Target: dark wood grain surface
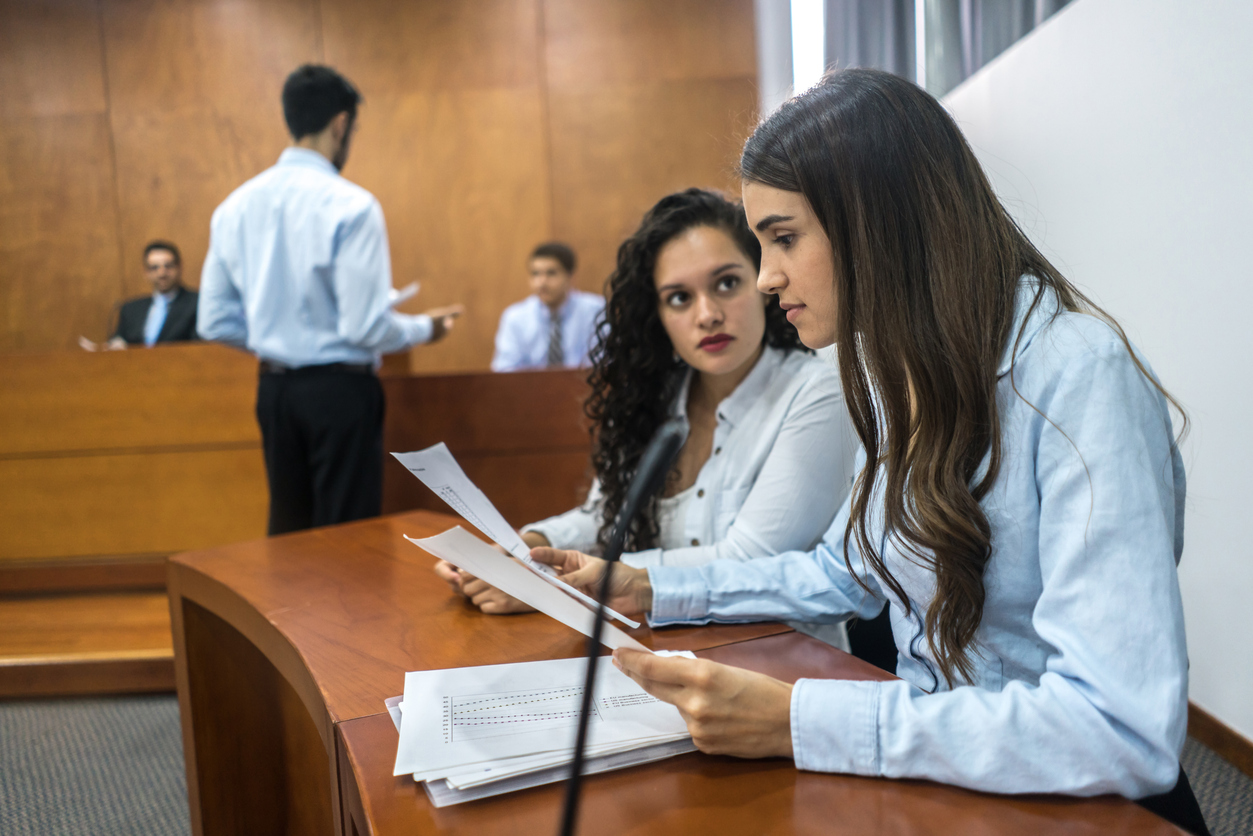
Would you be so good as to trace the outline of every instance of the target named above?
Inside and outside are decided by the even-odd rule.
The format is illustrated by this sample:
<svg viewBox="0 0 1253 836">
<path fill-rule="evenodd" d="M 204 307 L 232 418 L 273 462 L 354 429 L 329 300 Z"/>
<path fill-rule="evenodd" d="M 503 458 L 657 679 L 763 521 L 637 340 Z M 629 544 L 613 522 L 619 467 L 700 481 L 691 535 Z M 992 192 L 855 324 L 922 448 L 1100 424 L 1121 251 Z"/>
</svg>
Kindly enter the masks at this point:
<svg viewBox="0 0 1253 836">
<path fill-rule="evenodd" d="M 1079 799 L 993 796 L 922 781 L 900 781 L 800 772 L 788 760 L 774 759 L 750 761 L 695 753 L 650 765 L 587 777 L 579 832 L 586 834 L 777 834 L 816 833 L 906 836 L 913 834 L 1033 834 L 1043 836 L 1115 834 L 1179 835 L 1178 829 L 1122 798 Z M 430 805 L 423 789 L 409 778 L 390 775 L 398 737 L 389 716 L 382 714 L 338 724 L 342 780 L 355 782 L 341 789 L 345 813 L 361 834 L 512 833 L 556 833 L 565 786 L 557 784 L 440 809 Z M 790 681 L 807 677 L 851 679 L 888 679 L 888 674 L 801 634 L 789 633 L 698 651 L 697 656 L 766 673 Z"/>
</svg>

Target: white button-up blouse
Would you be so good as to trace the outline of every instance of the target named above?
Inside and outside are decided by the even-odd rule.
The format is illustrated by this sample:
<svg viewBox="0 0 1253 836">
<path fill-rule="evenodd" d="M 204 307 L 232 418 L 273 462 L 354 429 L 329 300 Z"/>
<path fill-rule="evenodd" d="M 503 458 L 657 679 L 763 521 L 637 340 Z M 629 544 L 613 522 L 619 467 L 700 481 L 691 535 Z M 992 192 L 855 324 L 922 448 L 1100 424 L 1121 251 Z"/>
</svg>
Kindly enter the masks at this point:
<svg viewBox="0 0 1253 836">
<path fill-rule="evenodd" d="M 712 453 L 699 473 L 683 513 L 673 518 L 681 520 L 683 532 L 661 531 L 661 543 L 678 542 L 691 545 L 669 549 L 656 548 L 622 556 L 623 563 L 634 566 L 700 566 L 716 560 L 742 561 L 796 549 L 808 549 L 817 544 L 850 487 L 853 463 L 858 445 L 847 412 L 837 372 L 829 364 L 809 353 L 766 348 L 752 371 L 718 407 Z M 602 521 L 599 484 L 594 483 L 584 506 L 525 527 L 543 534 L 555 547 L 593 552 Z M 672 403 L 672 414 L 686 424 L 686 408 L 691 372 Z"/>
</svg>

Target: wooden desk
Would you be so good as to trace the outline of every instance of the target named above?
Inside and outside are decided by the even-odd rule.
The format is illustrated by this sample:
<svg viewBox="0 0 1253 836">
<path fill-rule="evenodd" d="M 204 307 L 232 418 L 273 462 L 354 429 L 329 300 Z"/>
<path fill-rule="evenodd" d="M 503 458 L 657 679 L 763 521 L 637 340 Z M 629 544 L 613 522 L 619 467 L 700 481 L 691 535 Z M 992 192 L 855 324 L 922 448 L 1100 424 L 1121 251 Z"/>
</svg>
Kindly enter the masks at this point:
<svg viewBox="0 0 1253 836">
<path fill-rule="evenodd" d="M 456 521 L 431 511 L 413 513 L 180 555 L 170 559 L 168 579 L 193 833 L 200 834 L 368 834 L 460 832 L 554 832 L 562 789 L 555 785 L 436 811 L 410 779 L 390 776 L 397 736 L 382 702 L 402 691 L 404 671 L 580 656 L 584 637 L 544 616 L 489 617 L 453 598 L 429 569 L 433 559 L 400 537 L 433 535 Z M 692 754 L 665 762 L 589 778 L 582 816 L 584 833 L 798 832 L 893 833 L 1172 833 L 1179 831 L 1125 800 L 1012 799 L 982 795 L 931 784 L 798 773 L 788 761 L 743 761 Z M 638 639 L 655 648 L 693 649 L 700 655 L 792 679 L 812 675 L 872 678 L 883 673 L 777 624 L 635 631 Z"/>
</svg>

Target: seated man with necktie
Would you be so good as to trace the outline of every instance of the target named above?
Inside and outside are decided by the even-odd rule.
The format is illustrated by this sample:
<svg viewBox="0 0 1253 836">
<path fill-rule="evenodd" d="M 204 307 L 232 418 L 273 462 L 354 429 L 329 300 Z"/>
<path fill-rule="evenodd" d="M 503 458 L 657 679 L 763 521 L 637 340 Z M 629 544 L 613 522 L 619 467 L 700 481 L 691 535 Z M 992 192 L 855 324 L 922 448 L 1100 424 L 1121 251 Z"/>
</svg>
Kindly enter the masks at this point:
<svg viewBox="0 0 1253 836">
<path fill-rule="evenodd" d="M 496 337 L 491 369 L 498 372 L 549 368 L 580 367 L 589 365 L 588 355 L 594 340 L 596 324 L 605 304 L 602 295 L 578 291 L 572 288 L 576 262 L 575 252 L 568 246 L 559 242 L 548 242 L 535 247 L 528 260 L 529 282 L 532 295 L 506 308 L 501 317 Z"/>
<path fill-rule="evenodd" d="M 130 345 L 152 346 L 156 343 L 196 340 L 197 292 L 184 287 L 181 282 L 181 256 L 175 244 L 166 241 L 157 240 L 149 243 L 144 249 L 144 268 L 146 277 L 153 289 L 152 295 L 128 300 L 121 307 L 115 331 L 106 348 L 124 348 Z"/>
</svg>

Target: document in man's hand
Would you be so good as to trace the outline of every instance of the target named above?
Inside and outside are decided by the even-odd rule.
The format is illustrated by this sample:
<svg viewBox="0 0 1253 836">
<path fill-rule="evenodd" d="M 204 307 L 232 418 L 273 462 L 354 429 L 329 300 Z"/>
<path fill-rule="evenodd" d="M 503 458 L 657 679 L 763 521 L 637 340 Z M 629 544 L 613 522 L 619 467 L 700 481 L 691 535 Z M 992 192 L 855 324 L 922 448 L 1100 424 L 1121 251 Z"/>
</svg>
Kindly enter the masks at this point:
<svg viewBox="0 0 1253 836">
<path fill-rule="evenodd" d="M 464 519 L 520 561 L 526 568 L 566 594 L 593 608 L 597 603 L 584 593 L 556 579 L 556 573 L 552 568 L 531 559 L 529 548 L 487 497 L 466 475 L 443 442 L 422 450 L 408 453 L 393 453 L 394 457 Z M 639 627 L 639 623 L 607 607 L 606 615 L 623 623 L 633 629 Z M 443 558 L 462 568 L 454 559 Z M 483 576 L 467 568 L 473 574 Z"/>
<path fill-rule="evenodd" d="M 400 735 L 394 775 L 410 774 L 423 783 L 434 805 L 444 806 L 563 779 L 568 771 L 580 712 L 586 664 L 582 658 L 406 673 L 404 697 L 386 701 Z M 613 666 L 599 667 L 590 719 L 587 772 L 594 773 L 656 760 L 695 750 L 678 709 L 652 697 Z"/>
</svg>

